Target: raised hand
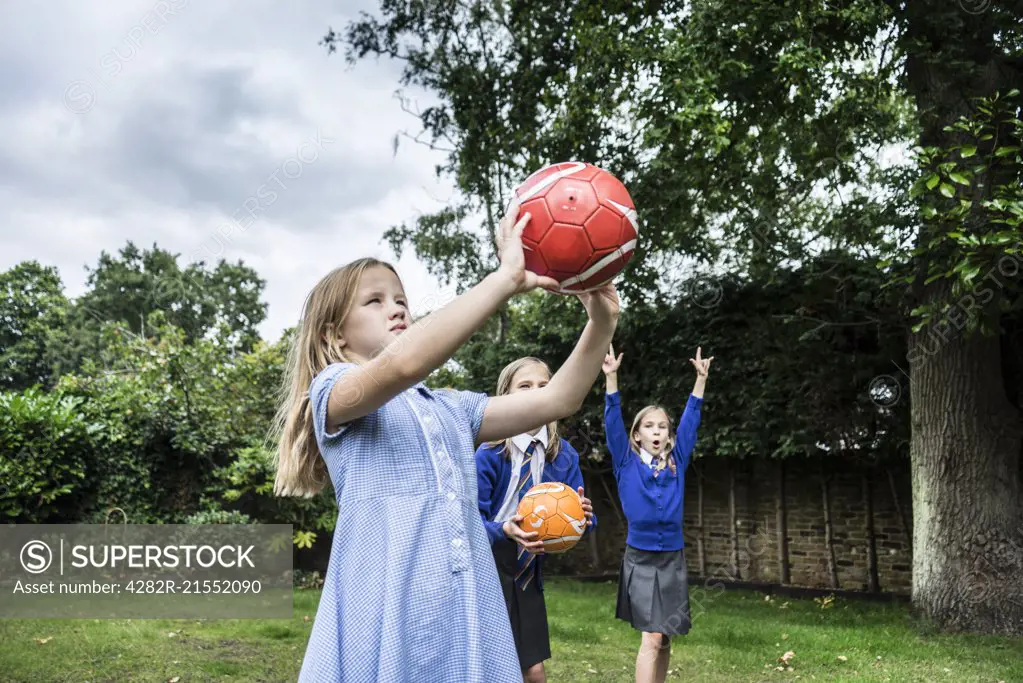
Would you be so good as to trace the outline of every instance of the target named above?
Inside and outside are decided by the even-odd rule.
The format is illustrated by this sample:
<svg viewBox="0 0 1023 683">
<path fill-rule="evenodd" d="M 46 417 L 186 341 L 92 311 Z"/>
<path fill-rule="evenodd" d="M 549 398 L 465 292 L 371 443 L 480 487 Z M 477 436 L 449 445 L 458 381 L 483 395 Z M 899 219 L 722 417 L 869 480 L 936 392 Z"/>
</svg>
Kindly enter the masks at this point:
<svg viewBox="0 0 1023 683">
<path fill-rule="evenodd" d="M 576 295 L 582 303 L 587 312 L 590 319 L 602 324 L 611 324 L 617 320 L 620 309 L 620 303 L 616 289 L 612 283 L 608 283 L 598 289 L 588 292 L 580 293 Z"/>
<path fill-rule="evenodd" d="M 615 357 L 613 345 L 612 343 L 609 347 L 609 353 L 605 355 L 605 358 L 602 366 L 602 370 L 606 376 L 615 373 L 616 373 L 622 362 L 623 353 Z"/>
<path fill-rule="evenodd" d="M 521 219 L 517 219 L 520 204 L 516 197 L 511 202 L 505 214 L 500 221 L 496 237 L 497 249 L 501 264 L 499 270 L 511 278 L 516 287 L 516 293 L 526 292 L 538 287 L 553 291 L 559 289 L 559 283 L 551 277 L 541 277 L 526 269 L 521 236 L 531 217 L 529 213 L 524 214 Z"/>
<path fill-rule="evenodd" d="M 690 362 L 696 370 L 698 377 L 706 378 L 708 375 L 710 365 L 714 358 L 713 356 L 706 359 L 701 358 L 701 347 L 698 347 L 696 353 L 696 358 L 694 359 L 690 358 Z"/>
</svg>

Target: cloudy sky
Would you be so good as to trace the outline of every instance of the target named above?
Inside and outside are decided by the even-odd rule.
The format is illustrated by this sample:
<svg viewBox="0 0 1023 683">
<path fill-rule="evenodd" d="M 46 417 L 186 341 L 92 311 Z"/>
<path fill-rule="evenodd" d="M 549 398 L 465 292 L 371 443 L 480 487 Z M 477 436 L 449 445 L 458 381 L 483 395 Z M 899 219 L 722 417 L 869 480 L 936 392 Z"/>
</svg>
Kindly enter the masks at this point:
<svg viewBox="0 0 1023 683">
<path fill-rule="evenodd" d="M 402 111 L 397 98 L 399 65 L 368 60 L 352 68 L 317 44 L 329 27 L 340 28 L 361 9 L 375 10 L 375 0 L 293 3 L 265 0 L 105 0 L 101 2 L 8 3 L 0 29 L 0 173 L 0 271 L 29 258 L 58 267 L 69 297 L 84 291 L 85 264 L 94 265 L 101 251 L 117 252 L 129 239 L 146 248 L 154 243 L 180 255 L 179 263 L 244 260 L 267 281 L 268 318 L 260 331 L 271 340 L 297 321 L 304 295 L 321 275 L 338 265 L 364 255 L 395 258 L 380 238 L 389 226 L 439 208 L 453 196 L 451 182 L 433 177 L 440 154 L 407 142 L 393 155 L 392 139 L 399 130 L 415 130 L 416 120 Z M 398 263 L 414 309 L 449 294 L 407 253 Z M 429 96 L 411 92 L 425 105 Z"/>
</svg>

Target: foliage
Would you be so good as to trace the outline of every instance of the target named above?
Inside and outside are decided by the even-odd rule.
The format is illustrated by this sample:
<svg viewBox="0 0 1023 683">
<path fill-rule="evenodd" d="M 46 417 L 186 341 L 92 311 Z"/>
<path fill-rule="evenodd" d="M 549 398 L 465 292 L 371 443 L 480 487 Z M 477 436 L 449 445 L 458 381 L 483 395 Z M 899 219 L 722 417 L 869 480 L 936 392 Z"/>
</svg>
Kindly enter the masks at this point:
<svg viewBox="0 0 1023 683">
<path fill-rule="evenodd" d="M 93 515 L 98 516 L 111 506 L 122 507 L 133 522 L 155 521 L 179 522 L 200 508 L 200 501 L 218 468 L 234 461 L 236 450 L 261 444 L 265 437 L 274 407 L 267 388 L 277 387 L 284 362 L 281 347 L 258 343 L 252 353 L 235 355 L 223 339 L 203 339 L 188 343 L 182 330 L 166 322 L 160 311 L 150 315 L 150 338 L 139 337 L 121 324 L 105 323 L 100 332 L 104 346 L 98 358 L 85 360 L 82 374 L 62 377 L 58 390 L 83 399 L 82 409 L 92 422 L 104 425 L 95 439 L 97 490 Z"/>
<path fill-rule="evenodd" d="M 619 158 L 633 148 L 608 117 L 632 95 L 627 87 L 618 88 L 619 81 L 639 75 L 629 73 L 635 62 L 619 52 L 633 48 L 632 42 L 617 40 L 618 31 L 627 31 L 632 39 L 642 41 L 655 3 L 588 2 L 577 5 L 475 0 L 453 3 L 431 0 L 387 1 L 382 4 L 383 22 L 366 14 L 339 33 L 330 31 L 324 41 L 330 51 L 341 47 L 352 61 L 370 55 L 389 55 L 406 63 L 402 84 L 427 88 L 442 95 L 441 101 L 419 112 L 407 99 L 404 105 L 419 116 L 424 131 L 407 136 L 448 152 L 447 163 L 437 169 L 454 177 L 463 193 L 452 208 L 417 219 L 413 225 L 396 226 L 389 234 L 392 247 L 410 243 L 436 274 L 461 288 L 477 280 L 493 265 L 493 234 L 512 185 L 544 162 L 582 153 L 588 159 Z M 612 98 L 606 90 L 610 83 L 618 92 Z M 578 26 L 581 32 L 564 30 L 570 26 Z"/>
<path fill-rule="evenodd" d="M 918 163 L 923 172 L 910 191 L 921 203 L 920 214 L 930 227 L 929 238 L 912 249 L 906 261 L 923 263 L 926 268 L 924 286 L 937 281 L 950 281 L 952 301 L 932 301 L 923 303 L 912 312 L 920 318 L 913 331 L 918 331 L 926 324 L 949 316 L 958 327 L 990 334 L 1001 331 L 1002 316 L 1023 307 L 1018 276 L 1023 258 L 1023 120 L 1019 119 L 1020 91 L 1015 89 L 1005 94 L 977 100 L 974 114 L 961 118 L 945 130 L 956 137 L 955 144 L 946 147 L 928 146 L 917 149 Z M 908 273 L 894 280 L 895 284 L 912 283 L 921 276 L 909 269 Z"/>
<path fill-rule="evenodd" d="M 69 303 L 63 293 L 63 285 L 55 268 L 42 266 L 37 261 L 25 261 L 0 274 L 0 389 L 23 389 L 37 384 L 52 385 L 53 375 L 51 352 L 56 338 L 63 333 Z"/>
<path fill-rule="evenodd" d="M 145 337 L 122 322 L 104 321 L 96 331 L 99 348 L 94 356 L 83 359 L 79 373 L 64 375 L 50 395 L 31 388 L 23 393 L 4 394 L 0 412 L 0 474 L 5 486 L 2 513 L 18 521 L 51 519 L 104 522 L 110 509 L 120 508 L 131 523 L 239 523 L 245 520 L 294 524 L 310 543 L 319 532 L 332 530 L 337 510 L 332 496 L 326 494 L 310 499 L 280 499 L 273 496 L 271 454 L 263 448 L 276 408 L 276 391 L 280 384 L 288 333 L 276 344 L 256 343 L 250 352 L 241 353 L 232 345 L 233 331 L 226 325 L 198 339 L 191 339 L 160 310 L 149 312 Z"/>
<path fill-rule="evenodd" d="M 82 413 L 80 400 L 56 394 L 47 394 L 33 388 L 21 393 L 0 392 L 0 516 L 4 521 L 23 524 L 73 522 L 81 512 L 87 472 L 93 464 L 90 444 L 99 427 Z"/>
<path fill-rule="evenodd" d="M 874 459 L 906 454 L 908 435 L 908 384 L 901 373 L 906 353 L 898 302 L 876 269 L 838 251 L 822 257 L 803 268 L 778 271 L 769 283 L 744 281 L 734 276 L 686 281 L 684 296 L 676 303 L 635 304 L 624 311 L 615 337 L 615 350 L 625 354 L 619 378 L 626 418 L 648 403 L 664 403 L 677 421 L 695 376 L 688 360 L 701 345 L 704 355 L 721 359 L 712 368 L 697 454 L 729 457 L 831 454 Z M 534 294 L 511 304 L 504 343 L 492 343 L 498 324 L 494 319 L 455 354 L 458 385 L 493 392 L 500 369 L 516 357 L 538 356 L 556 370 L 571 352 L 586 317 L 576 298 Z M 583 466 L 598 472 L 608 471 L 603 434 L 603 377 L 598 379 L 582 411 L 564 422 L 564 433 L 584 457 Z"/>
<path fill-rule="evenodd" d="M 434 0 L 388 0 L 339 32 L 329 31 L 323 42 L 331 51 L 342 47 L 351 61 L 378 54 L 403 60 L 403 82 L 428 89 L 438 101 L 419 114 L 421 129 L 414 139 L 448 146 L 447 164 L 437 168 L 457 181 L 466 209 L 457 216 L 423 216 L 416 226 L 392 230 L 393 246 L 409 245 L 437 272 L 465 260 L 467 235 L 481 235 L 470 219 L 481 217 L 491 231 L 503 191 L 542 164 L 576 157 L 603 165 L 624 178 L 639 206 L 643 228 L 639 251 L 618 286 L 629 302 L 676 300 L 677 269 L 696 266 L 760 278 L 841 249 L 884 268 L 894 284 L 912 284 L 906 308 L 920 322 L 957 303 L 1001 257 L 1017 254 L 1020 126 L 1016 87 L 1023 84 L 1023 36 L 1017 20 L 1023 3 L 878 2 L 873 0 L 734 3 L 722 1 L 635 3 L 576 1 L 551 6 L 518 0 L 441 2 Z M 1022 304 L 1015 283 L 990 282 L 984 316 L 971 316 L 970 329 L 998 330 L 997 317 Z M 935 300 L 925 286 L 944 276 L 958 282 L 948 295 Z M 493 252 L 480 250 L 472 276 L 493 266 Z M 920 143 L 916 156 L 905 156 L 914 143 Z M 429 229 L 439 219 L 445 230 Z"/>
<path fill-rule="evenodd" d="M 185 518 L 184 523 L 195 525 L 222 524 L 249 524 L 254 522 L 249 516 L 235 510 L 229 511 L 218 509 L 211 509 L 194 513 Z"/>
<path fill-rule="evenodd" d="M 265 523 L 293 524 L 297 529 L 296 534 L 306 534 L 298 539 L 308 538 L 309 542 L 315 542 L 318 532 L 333 532 L 337 516 L 337 507 L 332 487 L 328 485 L 323 493 L 311 498 L 297 497 L 278 497 L 273 494 L 274 472 L 272 466 L 272 454 L 259 447 L 237 449 L 231 461 L 213 472 L 212 482 L 207 491 L 207 495 L 232 506 Z"/>
<path fill-rule="evenodd" d="M 366 14 L 339 33 L 330 30 L 324 41 L 330 50 L 343 47 L 350 60 L 378 54 L 402 59 L 405 83 L 428 88 L 440 101 L 419 113 L 423 139 L 449 150 L 448 163 L 437 170 L 453 176 L 464 195 L 464 211 L 420 218 L 415 226 L 392 230 L 392 245 L 408 244 L 437 271 L 465 257 L 464 235 L 491 232 L 507 189 L 543 164 L 577 157 L 604 166 L 627 181 L 643 220 L 642 238 L 632 265 L 618 286 L 629 301 L 677 297 L 673 269 L 699 259 L 735 270 L 756 269 L 759 276 L 770 275 L 777 264 L 802 262 L 821 249 L 874 243 L 889 226 L 908 220 L 899 202 L 871 189 L 904 177 L 879 163 L 876 149 L 909 136 L 907 99 L 891 85 L 898 60 L 883 48 L 883 25 L 890 13 L 881 3 L 637 3 L 578 1 L 551 5 L 515 1 L 446 3 L 429 0 L 382 2 L 377 18 Z M 460 280 L 493 266 L 492 251 L 479 251 L 472 273 L 452 270 Z M 483 232 L 467 219 L 484 216 Z M 445 231 L 430 229 L 443 220 Z"/>
<path fill-rule="evenodd" d="M 317 571 L 307 571 L 296 569 L 294 572 L 294 583 L 295 589 L 301 591 L 322 589 L 324 582 L 324 577 Z"/>
<path fill-rule="evenodd" d="M 250 268 L 241 263 L 230 264 L 222 260 L 213 269 L 200 261 L 183 268 L 178 265 L 177 256 L 154 245 L 152 249 L 141 250 L 130 241 L 114 257 L 103 251 L 95 267 L 88 269 L 87 292 L 75 301 L 69 312 L 68 334 L 60 350 L 60 374 L 79 370 L 86 359 L 94 357 L 102 351 L 104 344 L 101 331 L 105 323 L 120 323 L 134 334 L 146 337 L 150 327 L 166 321 L 181 329 L 187 342 L 216 337 L 236 353 L 252 350 L 259 338 L 257 327 L 266 317 L 266 304 L 260 301 L 265 282 Z M 153 319 L 158 312 L 162 317 Z"/>
</svg>

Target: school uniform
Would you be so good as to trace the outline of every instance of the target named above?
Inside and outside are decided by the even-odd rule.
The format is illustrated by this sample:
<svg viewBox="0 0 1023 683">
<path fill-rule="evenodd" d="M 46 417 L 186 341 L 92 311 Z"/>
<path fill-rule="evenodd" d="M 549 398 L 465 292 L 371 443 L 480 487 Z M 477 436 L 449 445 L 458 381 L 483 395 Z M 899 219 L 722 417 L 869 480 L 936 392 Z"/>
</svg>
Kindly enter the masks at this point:
<svg viewBox="0 0 1023 683">
<path fill-rule="evenodd" d="M 493 556 L 504 595 L 520 665 L 522 671 L 551 657 L 550 644 L 542 577 L 543 555 L 531 556 L 528 552 L 520 556 L 518 543 L 504 535 L 502 524 L 514 516 L 522 495 L 535 485 L 545 482 L 562 482 L 574 491 L 583 486 L 578 453 L 566 440 L 561 439 L 558 454 L 549 463 L 545 458 L 550 439 L 545 425 L 536 435 L 521 434 L 513 438 L 510 447 L 503 443 L 480 447 L 476 453 L 477 484 L 479 513 L 492 546 Z"/>
<path fill-rule="evenodd" d="M 688 580 L 682 531 L 685 474 L 694 448 L 703 399 L 690 395 L 679 423 L 672 455 L 676 465 L 675 471 L 643 450 L 635 453 L 629 442 L 629 434 L 622 417 L 619 392 L 606 394 L 605 409 L 605 433 L 624 514 L 628 522 L 626 549 L 621 565 L 616 616 L 640 631 L 676 635 L 687 634 L 691 625 L 688 594 Z"/>
<path fill-rule="evenodd" d="M 447 390 L 434 391 L 420 383 L 397 395 L 375 411 L 332 432 L 326 432 L 327 401 L 332 387 L 355 365 L 338 363 L 329 366 L 314 377 L 309 390 L 316 442 L 324 458 L 336 495 L 338 514 L 324 586 L 299 677 L 300 683 L 478 683 L 482 681 L 521 682 L 521 673 L 489 541 L 478 514 L 474 451 L 488 398 L 486 394 Z"/>
</svg>

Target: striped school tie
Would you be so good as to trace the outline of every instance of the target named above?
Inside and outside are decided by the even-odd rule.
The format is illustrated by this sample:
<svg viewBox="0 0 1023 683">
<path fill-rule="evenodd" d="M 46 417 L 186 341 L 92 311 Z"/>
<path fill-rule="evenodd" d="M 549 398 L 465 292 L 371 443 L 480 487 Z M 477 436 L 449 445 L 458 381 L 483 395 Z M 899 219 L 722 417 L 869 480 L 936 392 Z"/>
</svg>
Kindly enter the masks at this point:
<svg viewBox="0 0 1023 683">
<path fill-rule="evenodd" d="M 535 556 L 519 545 L 517 558 L 515 582 L 518 587 L 524 591 L 535 573 L 535 567 L 533 563 Z M 519 476 L 518 498 L 520 502 L 532 485 L 531 463 L 536 449 L 540 444 L 539 440 L 534 440 L 525 451 L 524 457 Z"/>
<path fill-rule="evenodd" d="M 656 479 L 660 473 L 664 466 L 662 457 L 658 455 L 653 455 L 651 462 L 651 467 L 653 471 L 653 475 Z"/>
</svg>

